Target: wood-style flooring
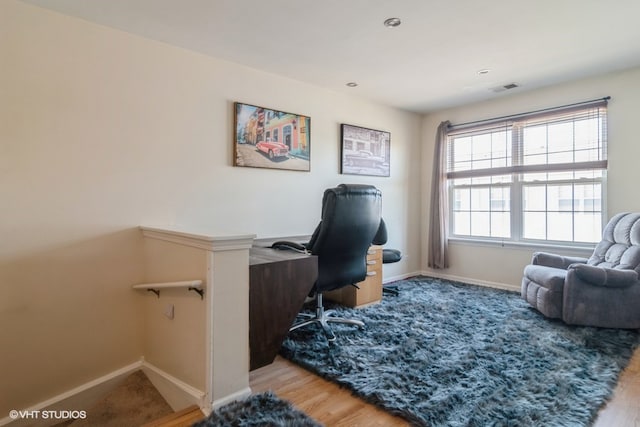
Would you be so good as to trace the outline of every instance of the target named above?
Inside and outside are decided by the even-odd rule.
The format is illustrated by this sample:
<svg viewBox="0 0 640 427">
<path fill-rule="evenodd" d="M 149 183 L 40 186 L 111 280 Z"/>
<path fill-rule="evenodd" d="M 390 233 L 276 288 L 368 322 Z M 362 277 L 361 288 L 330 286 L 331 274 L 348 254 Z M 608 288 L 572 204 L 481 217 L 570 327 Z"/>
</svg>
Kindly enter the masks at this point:
<svg viewBox="0 0 640 427">
<path fill-rule="evenodd" d="M 253 392 L 272 390 L 280 397 L 291 402 L 306 414 L 329 427 L 335 426 L 354 427 L 385 426 L 383 427 L 410 426 L 404 419 L 393 416 L 371 405 L 352 395 L 349 391 L 321 378 L 278 356 L 274 363 L 251 372 L 250 383 Z M 611 401 L 601 410 L 593 427 L 640 427 L 640 348 L 635 353 L 629 365 L 622 374 Z"/>
<path fill-rule="evenodd" d="M 321 378 L 278 356 L 272 364 L 258 369 L 250 373 L 250 385 L 253 392 L 260 392 L 271 390 L 281 398 L 289 401 L 308 415 L 328 427 L 336 426 L 353 427 L 359 426 L 366 427 L 378 426 L 382 427 L 409 426 L 408 422 L 393 416 L 353 396 L 350 391 Z"/>
<path fill-rule="evenodd" d="M 612 399 L 600 412 L 596 421 L 593 427 L 640 427 L 640 347 L 635 352 L 629 364 L 621 375 Z"/>
<path fill-rule="evenodd" d="M 175 412 L 152 422 L 145 424 L 141 427 L 189 427 L 206 417 L 197 405 L 192 405 L 180 411 Z"/>
</svg>

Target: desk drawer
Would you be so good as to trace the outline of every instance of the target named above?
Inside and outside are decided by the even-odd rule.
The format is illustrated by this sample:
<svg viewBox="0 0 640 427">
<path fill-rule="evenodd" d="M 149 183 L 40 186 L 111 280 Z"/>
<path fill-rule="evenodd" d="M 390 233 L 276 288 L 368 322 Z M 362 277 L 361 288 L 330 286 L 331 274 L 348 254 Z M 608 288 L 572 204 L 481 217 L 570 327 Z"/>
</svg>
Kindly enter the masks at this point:
<svg viewBox="0 0 640 427">
<path fill-rule="evenodd" d="M 351 286 L 347 286 L 332 292 L 326 293 L 326 297 L 329 299 L 350 307 L 358 307 L 378 302 L 382 299 L 382 246 L 371 246 L 367 255 L 367 276 L 364 281 L 357 284 L 360 289 Z"/>
</svg>

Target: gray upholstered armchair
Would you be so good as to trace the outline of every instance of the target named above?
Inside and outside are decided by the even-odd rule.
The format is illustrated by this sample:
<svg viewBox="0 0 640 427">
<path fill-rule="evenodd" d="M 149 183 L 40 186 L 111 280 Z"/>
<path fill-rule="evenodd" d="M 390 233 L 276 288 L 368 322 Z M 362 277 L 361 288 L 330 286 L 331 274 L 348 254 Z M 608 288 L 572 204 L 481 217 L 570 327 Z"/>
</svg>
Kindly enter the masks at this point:
<svg viewBox="0 0 640 427">
<path fill-rule="evenodd" d="M 596 247 L 590 258 L 567 257 L 541 252 L 534 253 L 531 265 L 526 266 L 522 283 L 522 297 L 545 316 L 552 318 L 559 318 L 569 324 L 617 328 L 640 328 L 640 213 L 622 213 L 613 217 L 605 227 L 602 240 Z"/>
</svg>

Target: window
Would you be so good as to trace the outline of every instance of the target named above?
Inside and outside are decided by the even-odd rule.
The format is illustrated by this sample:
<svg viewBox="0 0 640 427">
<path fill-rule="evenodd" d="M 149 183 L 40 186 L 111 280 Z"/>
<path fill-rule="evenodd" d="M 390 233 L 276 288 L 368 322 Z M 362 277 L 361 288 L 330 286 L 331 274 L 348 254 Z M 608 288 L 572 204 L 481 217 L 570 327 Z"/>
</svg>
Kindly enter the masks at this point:
<svg viewBox="0 0 640 427">
<path fill-rule="evenodd" d="M 606 145 L 606 100 L 584 106 L 559 109 L 550 112 L 522 115 L 506 120 L 487 122 L 483 124 L 454 128 L 447 135 L 447 176 L 450 204 L 450 235 L 454 237 L 519 241 L 544 241 L 549 243 L 566 244 L 594 243 L 601 239 L 607 158 Z"/>
</svg>

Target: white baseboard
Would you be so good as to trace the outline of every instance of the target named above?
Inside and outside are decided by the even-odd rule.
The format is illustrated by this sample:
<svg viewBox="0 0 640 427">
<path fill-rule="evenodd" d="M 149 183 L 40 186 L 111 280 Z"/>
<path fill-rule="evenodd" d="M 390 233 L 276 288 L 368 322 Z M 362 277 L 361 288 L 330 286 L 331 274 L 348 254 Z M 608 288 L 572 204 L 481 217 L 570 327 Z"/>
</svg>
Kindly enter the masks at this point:
<svg viewBox="0 0 640 427">
<path fill-rule="evenodd" d="M 144 360 L 142 360 L 141 365 L 143 371 L 152 383 L 175 412 L 194 404 L 199 406 L 203 411 L 206 409 L 205 400 L 206 393 L 184 382 L 160 369 Z"/>
<path fill-rule="evenodd" d="M 252 391 L 249 387 L 232 394 L 216 400 L 212 404 L 212 410 L 216 410 L 220 407 L 237 400 L 242 400 L 251 395 Z"/>
<path fill-rule="evenodd" d="M 199 390 L 174 377 L 142 359 L 138 361 L 39 403 L 27 408 L 14 408 L 24 413 L 34 414 L 43 411 L 88 411 L 96 402 L 104 397 L 118 385 L 125 377 L 138 370 L 142 370 L 156 388 L 174 410 L 179 410 L 196 403 L 208 416 L 207 406 L 205 402 L 205 392 Z M 0 419 L 0 426 L 23 427 L 46 427 L 64 421 L 60 419 L 43 419 L 39 417 L 22 418 L 14 419 L 9 416 Z M 235 400 L 235 396 L 229 396 L 228 401 Z"/>
<path fill-rule="evenodd" d="M 14 408 L 17 410 L 27 412 L 33 414 L 39 411 L 87 411 L 95 402 L 103 397 L 128 375 L 138 370 L 142 367 L 142 362 L 138 361 L 98 378 L 46 400 L 38 403 L 28 408 Z M 31 426 L 34 427 L 43 427 L 55 424 L 64 421 L 59 419 L 44 419 L 40 417 L 12 419 L 9 415 L 7 417 L 0 419 L 0 426 L 11 425 L 11 427 Z"/>
<path fill-rule="evenodd" d="M 389 277 L 385 277 L 383 280 L 383 285 L 391 283 L 397 281 L 402 280 L 424 274 L 423 272 L 415 272 L 411 273 L 407 273 L 395 276 Z"/>
<path fill-rule="evenodd" d="M 514 291 L 519 292 L 521 287 L 515 286 L 511 284 L 507 284 L 498 282 L 485 281 L 464 277 L 453 275 L 451 275 L 433 271 L 423 271 L 420 274 L 425 276 L 429 276 L 454 281 L 472 284 L 482 286 L 501 289 L 510 291 Z"/>
</svg>

